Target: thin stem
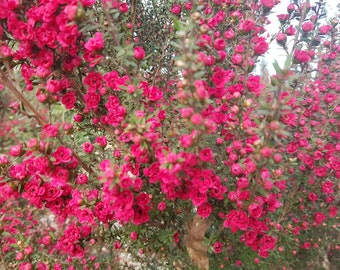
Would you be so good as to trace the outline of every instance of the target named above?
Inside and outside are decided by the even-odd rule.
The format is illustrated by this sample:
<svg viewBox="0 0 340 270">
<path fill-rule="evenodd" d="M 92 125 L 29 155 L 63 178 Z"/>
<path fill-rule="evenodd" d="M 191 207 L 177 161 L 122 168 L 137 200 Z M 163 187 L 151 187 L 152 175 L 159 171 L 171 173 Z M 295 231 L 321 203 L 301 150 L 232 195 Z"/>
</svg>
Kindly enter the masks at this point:
<svg viewBox="0 0 340 270">
<path fill-rule="evenodd" d="M 45 120 L 45 119 L 41 117 L 39 113 L 34 107 L 20 92 L 14 84 L 6 75 L 4 71 L 0 69 L 0 81 L 3 85 L 9 89 L 12 94 L 19 100 L 21 101 L 25 108 L 29 109 L 32 113 L 32 115 L 26 115 L 30 117 L 34 117 L 41 127 L 43 127 L 49 123 L 50 122 Z M 91 174 L 95 174 L 93 170 L 83 161 L 82 160 L 76 152 L 71 148 L 73 154 L 77 159 L 82 167 L 89 173 Z M 64 146 L 65 144 L 59 136 L 58 139 Z"/>
<path fill-rule="evenodd" d="M 131 30 L 131 36 L 133 39 L 133 35 L 136 22 L 136 14 L 137 4 L 137 0 L 132 0 L 131 5 L 131 19 L 132 17 L 131 21 L 132 25 Z"/>
<path fill-rule="evenodd" d="M 301 16 L 300 18 L 298 28 L 297 26 L 298 31 L 296 31 L 294 39 L 294 43 L 291 50 L 290 55 L 292 55 L 294 50 L 295 50 L 296 46 L 299 41 L 300 31 L 303 22 L 306 17 L 307 13 L 307 10 L 310 3 L 309 1 L 310 0 L 306 1 L 302 11 L 301 12 Z"/>
<path fill-rule="evenodd" d="M 0 252 L 0 256 L 1 264 L 3 268 L 3 270 L 7 270 L 8 269 L 4 258 L 2 254 L 2 252 Z"/>
<path fill-rule="evenodd" d="M 80 164 L 90 175 L 95 175 L 96 177 L 96 173 L 92 170 L 92 168 L 87 165 L 79 156 L 76 151 L 72 148 L 70 148 L 74 157 L 77 159 Z M 67 145 L 60 137 L 59 135 L 57 138 L 61 144 L 67 146 Z"/>
<path fill-rule="evenodd" d="M 163 60 L 165 57 L 166 49 L 168 48 L 168 44 L 169 36 L 167 36 L 165 40 L 164 45 L 162 49 L 162 53 L 160 58 L 159 65 L 158 65 L 156 70 L 153 76 L 152 87 L 155 83 L 156 77 L 157 77 L 162 65 L 161 65 Z"/>
<path fill-rule="evenodd" d="M 285 217 L 288 213 L 291 208 L 292 205 L 290 203 L 286 203 L 283 210 L 281 215 L 277 222 L 278 225 Z M 293 199 L 296 195 L 297 192 L 299 188 L 298 184 L 294 189 L 290 196 L 289 201 Z"/>
<path fill-rule="evenodd" d="M 29 109 L 33 114 L 32 116 L 36 119 L 40 126 L 44 126 L 48 124 L 48 121 L 41 117 L 39 113 L 34 107 L 20 92 L 14 84 L 6 75 L 4 71 L 0 69 L 0 81 L 6 88 L 10 90 L 10 91 L 17 99 L 21 101 L 25 108 Z"/>
<path fill-rule="evenodd" d="M 108 7 L 104 4 L 103 5 L 103 9 L 105 17 L 108 23 L 111 30 L 111 34 L 113 41 L 113 45 L 116 47 L 121 47 L 121 44 L 119 43 L 119 39 L 118 39 L 116 26 L 114 24 L 110 15 Z M 124 70 L 125 74 L 130 75 L 128 67 L 126 66 L 122 63 L 120 63 L 121 66 Z"/>
</svg>

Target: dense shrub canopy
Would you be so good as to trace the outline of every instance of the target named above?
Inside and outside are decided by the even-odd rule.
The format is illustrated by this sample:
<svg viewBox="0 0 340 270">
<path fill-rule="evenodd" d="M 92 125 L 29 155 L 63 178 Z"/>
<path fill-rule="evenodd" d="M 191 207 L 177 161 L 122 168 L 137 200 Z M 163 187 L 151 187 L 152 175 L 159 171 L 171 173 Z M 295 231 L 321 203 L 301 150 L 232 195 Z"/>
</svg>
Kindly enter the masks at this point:
<svg viewBox="0 0 340 270">
<path fill-rule="evenodd" d="M 116 269 L 120 268 L 163 269 L 318 269 L 340 264 L 332 254 L 339 252 L 340 126 L 339 73 L 340 65 L 339 20 L 326 20 L 323 1 L 314 3 L 293 1 L 282 14 L 277 15 L 281 26 L 273 37 L 265 30 L 270 23 L 267 18 L 279 1 L 271 0 L 146 1 L 90 0 L 2 0 L 0 4 L 0 106 L 1 110 L 0 155 L 0 259 L 3 269 Z M 286 52 L 286 63 L 274 63 L 276 74 L 270 77 L 264 68 L 259 75 L 255 71 L 256 64 L 274 41 Z"/>
</svg>

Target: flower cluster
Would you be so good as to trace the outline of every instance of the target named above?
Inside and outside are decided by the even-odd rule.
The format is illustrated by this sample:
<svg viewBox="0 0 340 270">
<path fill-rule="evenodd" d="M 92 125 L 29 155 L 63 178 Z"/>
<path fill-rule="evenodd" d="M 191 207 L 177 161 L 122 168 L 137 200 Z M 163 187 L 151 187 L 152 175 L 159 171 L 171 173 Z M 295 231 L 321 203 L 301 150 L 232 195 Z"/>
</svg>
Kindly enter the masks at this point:
<svg viewBox="0 0 340 270">
<path fill-rule="evenodd" d="M 0 58 L 2 65 L 0 72 L 0 106 L 4 108 L 4 130 L 0 132 L 0 212 L 3 216 L 0 226 L 0 258 L 15 268 L 22 269 L 87 269 L 108 269 L 120 260 L 116 253 L 123 250 L 151 268 L 194 264 L 203 269 L 251 265 L 260 269 L 269 269 L 281 263 L 283 267 L 304 268 L 297 256 L 302 249 L 318 253 L 320 245 L 328 246 L 318 240 L 326 228 L 329 242 L 338 225 L 340 164 L 339 101 L 340 84 L 338 80 L 340 51 L 338 22 L 323 22 L 322 2 L 314 6 L 296 1 L 287 7 L 287 13 L 278 15 L 281 27 L 275 39 L 287 54 L 286 67 L 275 65 L 276 75 L 258 74 L 254 68 L 258 58 L 266 54 L 269 48 L 265 26 L 267 16 L 278 2 L 273 0 L 249 1 L 219 0 L 207 1 L 165 1 L 162 7 L 148 1 L 119 1 L 69 0 L 19 1 L 5 0 L 0 3 Z"/>
</svg>

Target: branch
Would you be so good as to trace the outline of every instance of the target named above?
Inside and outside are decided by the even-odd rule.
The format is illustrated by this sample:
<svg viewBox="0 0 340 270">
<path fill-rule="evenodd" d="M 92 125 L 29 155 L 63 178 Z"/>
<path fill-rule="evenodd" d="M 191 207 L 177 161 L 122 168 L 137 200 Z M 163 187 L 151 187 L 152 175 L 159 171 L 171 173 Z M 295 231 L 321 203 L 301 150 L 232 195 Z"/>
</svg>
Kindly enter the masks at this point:
<svg viewBox="0 0 340 270">
<path fill-rule="evenodd" d="M 2 254 L 2 250 L 0 253 L 1 264 L 3 268 L 3 270 L 7 270 L 9 268 L 7 268 L 5 260 Z"/>
<path fill-rule="evenodd" d="M 43 127 L 49 123 L 49 122 L 44 119 L 34 107 L 20 92 L 14 84 L 8 77 L 4 71 L 0 69 L 0 83 L 1 83 L 10 90 L 10 91 L 17 99 L 21 101 L 24 106 L 31 111 L 32 115 L 25 114 L 27 115 L 26 116 L 35 118 L 40 126 Z M 84 162 L 75 151 L 71 148 L 73 154 L 79 162 L 82 167 L 90 174 L 94 174 L 95 175 L 94 171 L 88 166 Z M 66 145 L 59 136 L 58 139 L 63 145 Z"/>
<path fill-rule="evenodd" d="M 168 44 L 169 36 L 168 34 L 165 40 L 164 45 L 162 49 L 162 54 L 160 58 L 159 63 L 155 72 L 153 76 L 152 85 L 152 87 L 155 83 L 156 77 L 157 77 L 162 65 L 162 61 L 163 61 L 165 57 L 166 49 L 168 48 Z"/>
<path fill-rule="evenodd" d="M 284 218 L 285 218 L 292 206 L 289 202 L 285 203 L 285 205 L 281 215 L 276 223 L 278 224 L 281 223 Z M 289 199 L 289 201 L 294 200 L 292 199 L 296 196 L 297 190 L 298 192 L 299 187 L 300 186 L 296 185 Z"/>
<path fill-rule="evenodd" d="M 300 31 L 303 22 L 306 17 L 307 13 L 307 9 L 310 2 L 309 1 L 309 0 L 305 2 L 305 7 L 304 5 L 302 12 L 301 10 L 301 15 L 298 26 L 296 28 L 299 30 L 295 32 L 294 43 L 291 50 L 290 55 L 293 55 L 293 53 L 295 49 L 297 44 L 298 44 L 300 35 Z"/>
<path fill-rule="evenodd" d="M 10 91 L 18 100 L 22 102 L 26 109 L 27 108 L 33 113 L 32 117 L 34 117 L 36 119 L 40 126 L 44 126 L 49 123 L 42 117 L 41 117 L 39 113 L 34 107 L 20 92 L 12 81 L 6 75 L 4 71 L 0 69 L 0 81 L 6 88 L 10 90 Z"/>
<path fill-rule="evenodd" d="M 102 5 L 105 17 L 109 25 L 111 31 L 111 35 L 113 40 L 113 45 L 116 47 L 121 47 L 121 45 L 118 38 L 117 33 L 117 29 L 110 16 L 110 13 L 108 8 L 103 2 L 103 5 Z M 121 67 L 123 68 L 126 75 L 130 75 L 128 67 L 122 63 L 120 63 Z"/>
<path fill-rule="evenodd" d="M 133 40 L 133 35 L 136 22 L 136 14 L 137 4 L 137 0 L 132 0 L 131 7 L 131 15 L 132 19 L 131 20 L 132 25 L 131 30 L 131 36 Z"/>
</svg>

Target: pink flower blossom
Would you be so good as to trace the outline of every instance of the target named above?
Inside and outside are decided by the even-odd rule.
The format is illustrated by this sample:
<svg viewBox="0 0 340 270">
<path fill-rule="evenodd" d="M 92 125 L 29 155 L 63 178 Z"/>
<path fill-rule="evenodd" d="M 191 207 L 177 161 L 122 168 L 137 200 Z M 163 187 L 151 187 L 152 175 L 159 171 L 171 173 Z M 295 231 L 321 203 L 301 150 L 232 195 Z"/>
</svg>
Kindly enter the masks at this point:
<svg viewBox="0 0 340 270">
<path fill-rule="evenodd" d="M 297 30 L 293 27 L 295 26 L 290 25 L 286 30 L 286 34 L 289 36 L 291 36 L 295 35 L 296 31 Z"/>
<path fill-rule="evenodd" d="M 191 135 L 182 135 L 180 138 L 180 140 L 182 147 L 187 148 L 191 146 L 193 141 L 193 140 Z"/>
<path fill-rule="evenodd" d="M 197 210 L 197 214 L 201 216 L 203 218 L 208 218 L 210 215 L 213 209 L 211 205 L 207 202 L 205 203 L 204 203 L 199 206 L 198 206 Z"/>
<path fill-rule="evenodd" d="M 313 30 L 315 26 L 313 22 L 309 21 L 308 21 L 302 24 L 302 30 L 307 33 Z"/>
<path fill-rule="evenodd" d="M 332 26 L 330 25 L 324 25 L 320 27 L 319 30 L 320 34 L 325 35 L 331 30 L 332 30 Z"/>
<path fill-rule="evenodd" d="M 66 107 L 65 108 L 69 110 L 73 108 L 74 108 L 74 106 L 76 102 L 76 96 L 74 92 L 72 91 L 67 92 L 64 96 L 63 94 L 62 100 L 62 104 Z"/>
<path fill-rule="evenodd" d="M 209 162 L 211 161 L 213 157 L 213 153 L 211 149 L 209 148 L 204 148 L 206 149 L 202 149 L 200 152 L 200 159 L 205 162 Z"/>
<path fill-rule="evenodd" d="M 265 86 L 265 85 L 260 83 L 260 76 L 258 76 L 250 75 L 247 81 L 247 85 L 246 83 L 247 88 L 257 96 L 260 96 L 261 92 L 261 91 Z"/>
<path fill-rule="evenodd" d="M 335 187 L 334 183 L 328 180 L 329 181 L 325 181 L 322 185 L 322 192 L 325 194 L 330 194 L 334 193 L 334 185 Z"/>
<path fill-rule="evenodd" d="M 231 172 L 232 174 L 237 176 L 242 174 L 243 172 L 243 168 L 239 165 L 241 164 L 234 163 L 231 167 Z"/>
<path fill-rule="evenodd" d="M 159 202 L 157 206 L 158 210 L 163 211 L 167 210 L 166 209 L 166 203 L 164 202 Z"/>
<path fill-rule="evenodd" d="M 120 3 L 119 10 L 121 13 L 125 13 L 129 10 L 129 6 L 125 3 Z"/>
<path fill-rule="evenodd" d="M 261 0 L 260 3 L 262 5 L 266 8 L 270 9 L 274 7 L 274 4 L 275 6 L 274 0 Z"/>
<path fill-rule="evenodd" d="M 94 148 L 93 144 L 89 142 L 85 142 L 82 146 L 85 153 L 92 153 L 94 149 Z"/>
<path fill-rule="evenodd" d="M 9 153 L 9 155 L 15 157 L 20 156 L 23 152 L 23 148 L 21 144 L 18 145 L 12 146 L 11 147 Z"/>
<path fill-rule="evenodd" d="M 181 12 L 181 6 L 179 4 L 175 4 L 171 7 L 170 12 L 171 12 L 176 15 L 179 15 Z"/>
<path fill-rule="evenodd" d="M 134 57 L 136 60 L 140 60 L 139 61 L 144 59 L 145 57 L 145 52 L 143 48 L 141 47 L 135 47 L 134 50 Z"/>
<path fill-rule="evenodd" d="M 213 245 L 213 247 L 214 253 L 218 254 L 222 252 L 223 248 L 223 243 L 219 242 L 215 242 Z"/>
<path fill-rule="evenodd" d="M 70 162 L 72 157 L 72 151 L 71 149 L 64 146 L 59 146 L 56 151 L 52 153 L 52 157 L 53 156 L 55 160 L 53 163 L 53 164 L 58 165 L 58 164 Z"/>
<path fill-rule="evenodd" d="M 255 22 L 251 19 L 246 19 L 248 20 L 242 21 L 239 25 L 239 29 L 242 31 L 247 33 L 253 30 L 254 30 L 255 26 Z"/>
<path fill-rule="evenodd" d="M 326 219 L 327 218 L 326 215 L 320 212 L 316 212 L 314 215 L 314 221 L 317 222 L 315 223 L 319 225 L 323 223 Z"/>
<path fill-rule="evenodd" d="M 91 52 L 100 50 L 104 48 L 104 43 L 103 34 L 100 32 L 96 32 L 94 37 L 89 39 L 84 45 L 85 49 Z"/>
<path fill-rule="evenodd" d="M 100 101 L 100 99 L 101 99 L 99 94 L 92 93 L 88 93 L 84 95 L 84 99 L 87 107 L 89 109 L 95 109 L 97 108 Z"/>
<path fill-rule="evenodd" d="M 79 174 L 76 178 L 76 182 L 79 184 L 86 184 L 88 181 L 88 176 L 84 174 Z"/>
<path fill-rule="evenodd" d="M 225 228 L 230 228 L 232 233 L 234 233 L 239 230 L 246 230 L 248 227 L 249 219 L 247 215 L 244 211 L 240 210 L 231 210 L 231 211 L 228 215 L 227 213 L 226 219 L 223 224 Z"/>
</svg>

